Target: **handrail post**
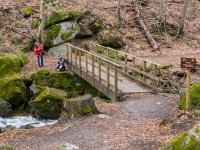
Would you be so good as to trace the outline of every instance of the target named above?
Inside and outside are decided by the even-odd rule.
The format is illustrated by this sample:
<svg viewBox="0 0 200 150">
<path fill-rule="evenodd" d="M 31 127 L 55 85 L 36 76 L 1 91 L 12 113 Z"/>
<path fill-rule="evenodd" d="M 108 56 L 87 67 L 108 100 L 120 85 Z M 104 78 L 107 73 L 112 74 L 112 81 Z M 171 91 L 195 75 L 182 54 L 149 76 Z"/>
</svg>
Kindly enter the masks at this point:
<svg viewBox="0 0 200 150">
<path fill-rule="evenodd" d="M 118 100 L 117 99 L 118 87 L 118 68 L 115 64 L 115 85 L 114 89 L 115 87 L 114 92 L 114 101 Z"/>
<path fill-rule="evenodd" d="M 85 59 L 87 60 L 85 60 L 86 64 L 86 73 L 88 73 L 88 53 L 86 51 L 85 55 Z"/>
<path fill-rule="evenodd" d="M 73 61 L 72 56 L 72 50 L 71 45 L 69 45 L 71 50 L 70 57 L 71 61 L 70 59 L 71 65 L 73 63 L 72 59 Z"/>
<path fill-rule="evenodd" d="M 79 76 L 81 77 L 82 76 L 81 71 L 81 50 L 79 50 Z"/>
<path fill-rule="evenodd" d="M 157 77 L 157 66 L 158 65 L 154 64 L 154 76 Z M 155 87 L 156 84 L 156 81 L 153 82 Z"/>
<path fill-rule="evenodd" d="M 94 86 L 94 80 L 95 76 L 94 69 L 94 55 L 92 55 L 92 86 Z"/>
<path fill-rule="evenodd" d="M 143 61 L 143 71 L 146 72 L 146 61 Z M 143 81 L 146 81 L 146 77 L 143 73 Z"/>
<path fill-rule="evenodd" d="M 135 68 L 135 57 L 132 57 L 132 67 Z M 132 70 L 132 76 L 136 75 L 135 74 L 135 71 Z"/>
<path fill-rule="evenodd" d="M 98 71 L 99 69 L 98 81 L 101 82 L 101 60 L 102 59 L 98 58 Z"/>
<path fill-rule="evenodd" d="M 107 80 L 106 86 L 109 87 L 109 82 L 110 84 L 109 77 L 109 62 L 106 62 L 106 72 L 107 78 L 106 82 Z"/>
<path fill-rule="evenodd" d="M 77 68 L 77 49 L 75 47 L 75 65 Z"/>
<path fill-rule="evenodd" d="M 127 65 L 127 54 L 125 54 L 125 65 Z M 124 71 L 125 71 L 126 74 L 127 72 L 127 68 L 126 66 Z"/>
<path fill-rule="evenodd" d="M 118 61 L 118 53 L 119 52 L 115 51 L 115 60 Z"/>
</svg>

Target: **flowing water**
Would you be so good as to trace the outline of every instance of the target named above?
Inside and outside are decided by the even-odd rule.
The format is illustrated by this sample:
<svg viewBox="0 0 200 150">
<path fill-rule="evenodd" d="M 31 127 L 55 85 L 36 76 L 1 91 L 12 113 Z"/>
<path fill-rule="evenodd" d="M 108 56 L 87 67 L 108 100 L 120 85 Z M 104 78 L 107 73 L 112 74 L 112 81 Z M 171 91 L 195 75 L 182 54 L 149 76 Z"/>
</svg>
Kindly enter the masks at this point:
<svg viewBox="0 0 200 150">
<path fill-rule="evenodd" d="M 58 122 L 58 120 L 51 120 L 47 119 L 39 120 L 37 118 L 33 118 L 33 117 L 29 115 L 30 116 L 15 116 L 7 118 L 4 118 L 0 117 L 0 126 L 3 130 L 4 131 L 8 129 L 9 128 L 27 128 L 25 129 L 29 128 L 38 127 L 44 126 L 48 124 L 53 124 Z"/>
</svg>

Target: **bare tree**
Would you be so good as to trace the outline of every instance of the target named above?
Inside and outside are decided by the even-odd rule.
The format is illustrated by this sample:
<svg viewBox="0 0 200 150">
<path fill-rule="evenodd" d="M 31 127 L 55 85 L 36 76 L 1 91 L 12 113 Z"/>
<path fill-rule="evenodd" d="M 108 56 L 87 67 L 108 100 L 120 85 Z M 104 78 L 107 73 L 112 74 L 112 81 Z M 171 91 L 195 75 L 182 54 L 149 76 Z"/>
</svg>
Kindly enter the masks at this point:
<svg viewBox="0 0 200 150">
<path fill-rule="evenodd" d="M 158 20 L 160 23 L 162 19 L 163 6 L 163 0 L 160 0 L 160 8 Z"/>
<path fill-rule="evenodd" d="M 43 31 L 45 23 L 45 19 L 44 8 L 44 0 L 41 0 L 40 3 L 40 19 L 39 17 L 40 24 L 37 34 L 37 38 L 40 43 L 44 42 L 43 41 Z"/>
<path fill-rule="evenodd" d="M 184 26 L 186 18 L 187 11 L 188 5 L 189 0 L 185 0 L 184 8 L 183 9 L 182 16 L 181 20 L 180 25 L 179 35 L 183 33 Z"/>
<path fill-rule="evenodd" d="M 118 0 L 117 12 L 116 13 L 118 20 L 119 25 L 121 26 L 121 18 L 120 14 L 121 4 L 121 0 Z"/>
</svg>

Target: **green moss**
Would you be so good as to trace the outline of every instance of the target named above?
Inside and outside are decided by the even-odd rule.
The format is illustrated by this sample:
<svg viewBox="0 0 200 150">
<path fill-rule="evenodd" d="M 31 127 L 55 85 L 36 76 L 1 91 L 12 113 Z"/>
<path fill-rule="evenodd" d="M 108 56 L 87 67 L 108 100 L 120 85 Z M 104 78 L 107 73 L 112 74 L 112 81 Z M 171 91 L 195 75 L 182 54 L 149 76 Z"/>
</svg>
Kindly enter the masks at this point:
<svg viewBox="0 0 200 150">
<path fill-rule="evenodd" d="M 186 145 L 186 143 L 185 139 L 186 141 L 186 136 L 188 136 L 188 134 L 189 133 L 185 132 L 183 133 L 175 139 L 172 141 L 172 150 L 185 150 L 183 149 Z"/>
<path fill-rule="evenodd" d="M 31 8 L 25 7 L 26 8 L 21 8 L 23 9 L 18 12 L 24 17 L 28 17 L 32 15 L 33 14 L 33 10 L 32 12 Z"/>
<path fill-rule="evenodd" d="M 189 109 L 191 110 L 193 109 L 200 110 L 200 84 L 199 82 L 194 84 L 193 84 L 190 89 L 190 100 Z M 181 100 L 179 106 L 180 109 L 185 109 L 186 103 L 186 96 L 184 96 Z"/>
<path fill-rule="evenodd" d="M 20 65 L 20 61 L 16 55 L 9 56 L 7 55 L 3 57 L 0 60 L 0 78 L 4 78 L 6 76 L 13 75 L 11 74 L 19 73 L 21 69 Z"/>
<path fill-rule="evenodd" d="M 0 133 L 4 132 L 3 131 L 2 127 L 0 125 Z"/>
<path fill-rule="evenodd" d="M 170 32 L 168 33 L 172 36 L 173 36 L 177 35 L 180 29 L 180 27 L 175 25 L 172 25 L 172 28 Z"/>
<path fill-rule="evenodd" d="M 61 39 L 64 41 L 70 40 L 68 39 L 74 34 L 72 33 L 67 33 L 69 34 L 64 33 L 61 35 Z"/>
<path fill-rule="evenodd" d="M 23 47 L 23 48 L 19 51 L 24 52 L 32 51 L 32 50 L 34 43 L 33 42 L 29 42 L 29 44 L 28 45 Z"/>
<path fill-rule="evenodd" d="M 12 44 L 17 45 L 21 44 L 23 41 L 21 38 L 18 38 L 16 37 L 12 39 Z"/>
<path fill-rule="evenodd" d="M 17 107 L 28 100 L 26 88 L 22 79 L 19 74 L 12 74 L 12 76 L 6 76 L 6 78 L 0 79 L 0 84 L 1 82 L 0 89 L 0 97 L 4 99 L 5 101 L 9 102 L 12 106 L 13 107 Z"/>
<path fill-rule="evenodd" d="M 53 46 L 53 39 L 57 38 L 59 34 L 61 29 L 61 25 L 54 25 L 50 27 L 46 30 L 46 40 L 44 44 L 45 47 L 48 47 Z"/>
<path fill-rule="evenodd" d="M 79 18 L 82 13 L 80 10 L 73 10 L 75 11 L 62 12 L 58 12 L 60 13 L 55 12 L 48 18 L 46 18 L 45 22 L 45 26 L 48 27 L 57 23 L 59 23 L 63 21 L 76 19 Z"/>
<path fill-rule="evenodd" d="M 127 39 L 133 41 L 135 36 L 134 35 L 130 35 L 126 37 Z"/>
<path fill-rule="evenodd" d="M 29 62 L 28 58 L 21 52 L 17 52 L 16 54 L 20 62 L 20 65 L 23 66 Z"/>
<path fill-rule="evenodd" d="M 68 4 L 57 4 L 55 5 L 56 9 L 68 8 L 70 5 Z"/>
<path fill-rule="evenodd" d="M 199 150 L 200 148 L 200 141 L 197 141 L 195 137 L 196 136 L 191 135 L 193 136 L 190 136 L 190 141 L 186 146 L 184 149 L 185 150 Z"/>
<path fill-rule="evenodd" d="M 36 29 L 38 26 L 39 25 L 39 21 L 35 19 L 32 20 L 31 29 Z"/>
<path fill-rule="evenodd" d="M 15 150 L 11 145 L 7 144 L 2 144 L 4 145 L 0 145 L 0 150 Z"/>
</svg>

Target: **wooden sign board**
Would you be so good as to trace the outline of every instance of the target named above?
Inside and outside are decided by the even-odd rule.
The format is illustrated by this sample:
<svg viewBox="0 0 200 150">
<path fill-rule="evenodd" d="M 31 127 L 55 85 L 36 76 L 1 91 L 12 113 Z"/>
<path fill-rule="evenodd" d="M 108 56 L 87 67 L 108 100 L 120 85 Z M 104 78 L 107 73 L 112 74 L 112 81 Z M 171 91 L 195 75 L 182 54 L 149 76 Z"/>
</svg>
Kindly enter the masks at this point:
<svg viewBox="0 0 200 150">
<path fill-rule="evenodd" d="M 181 68 L 194 69 L 196 66 L 196 58 L 181 58 Z"/>
</svg>

